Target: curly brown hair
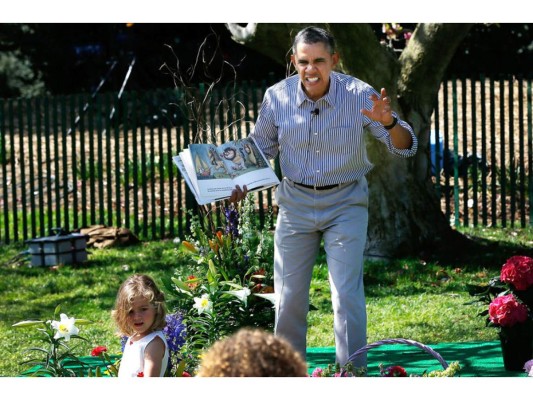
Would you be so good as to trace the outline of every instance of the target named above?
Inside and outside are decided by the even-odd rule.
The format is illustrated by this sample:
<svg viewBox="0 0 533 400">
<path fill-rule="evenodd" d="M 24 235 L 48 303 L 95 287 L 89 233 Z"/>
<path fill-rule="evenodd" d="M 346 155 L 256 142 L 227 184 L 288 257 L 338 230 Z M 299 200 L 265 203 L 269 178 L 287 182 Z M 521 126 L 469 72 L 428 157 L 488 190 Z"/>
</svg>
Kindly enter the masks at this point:
<svg viewBox="0 0 533 400">
<path fill-rule="evenodd" d="M 216 342 L 203 356 L 197 376 L 202 377 L 307 377 L 307 364 L 299 353 L 284 339 L 260 329 L 243 328 L 231 336 Z"/>
<path fill-rule="evenodd" d="M 151 331 L 162 330 L 166 325 L 166 316 L 165 299 L 164 295 L 159 289 L 152 278 L 146 275 L 141 275 L 137 274 L 131 276 L 123 282 L 118 291 L 115 303 L 115 307 L 112 311 L 112 316 L 118 328 L 121 335 L 130 336 L 135 333 L 131 328 L 127 322 L 127 317 L 129 312 L 132 308 L 132 304 L 136 298 L 143 297 L 155 307 L 156 315 L 153 323 L 151 327 Z"/>
</svg>

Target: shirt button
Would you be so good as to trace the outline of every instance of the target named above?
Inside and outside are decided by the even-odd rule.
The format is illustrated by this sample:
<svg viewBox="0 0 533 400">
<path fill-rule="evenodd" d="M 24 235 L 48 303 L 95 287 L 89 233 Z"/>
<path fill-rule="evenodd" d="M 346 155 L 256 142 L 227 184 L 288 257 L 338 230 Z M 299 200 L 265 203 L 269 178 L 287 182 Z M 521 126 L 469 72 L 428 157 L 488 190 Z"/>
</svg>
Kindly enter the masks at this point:
<svg viewBox="0 0 533 400">
<path fill-rule="evenodd" d="M 317 155 L 320 151 L 318 150 L 316 150 Z"/>
<path fill-rule="evenodd" d="M 320 173 L 320 170 L 316 170 L 316 173 Z"/>
<path fill-rule="evenodd" d="M 316 132 L 313 134 L 316 136 L 319 134 Z"/>
</svg>

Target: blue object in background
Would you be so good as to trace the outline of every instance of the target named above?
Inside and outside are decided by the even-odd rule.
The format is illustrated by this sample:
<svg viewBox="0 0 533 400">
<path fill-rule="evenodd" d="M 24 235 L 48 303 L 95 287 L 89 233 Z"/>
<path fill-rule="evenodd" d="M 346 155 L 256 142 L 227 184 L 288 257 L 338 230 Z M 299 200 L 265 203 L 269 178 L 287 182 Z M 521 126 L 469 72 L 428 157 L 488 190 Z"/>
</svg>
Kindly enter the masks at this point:
<svg viewBox="0 0 533 400">
<path fill-rule="evenodd" d="M 434 176 L 438 175 L 443 168 L 443 162 L 444 144 L 442 135 L 440 131 L 430 130 L 430 150 L 431 170 L 431 174 Z M 437 139 L 437 134 L 438 136 L 438 142 Z M 436 161 L 438 157 L 438 162 Z M 438 164 L 438 169 L 436 168 Z"/>
</svg>

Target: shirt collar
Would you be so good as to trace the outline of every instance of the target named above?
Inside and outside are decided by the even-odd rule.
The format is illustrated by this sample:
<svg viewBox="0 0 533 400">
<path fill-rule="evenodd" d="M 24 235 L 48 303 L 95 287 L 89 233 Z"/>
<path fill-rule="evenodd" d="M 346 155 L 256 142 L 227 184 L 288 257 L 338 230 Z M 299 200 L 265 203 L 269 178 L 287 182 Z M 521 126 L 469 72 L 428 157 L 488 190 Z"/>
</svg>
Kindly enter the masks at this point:
<svg viewBox="0 0 533 400">
<path fill-rule="evenodd" d="M 330 77 L 330 84 L 329 89 L 325 96 L 318 100 L 330 106 L 335 106 L 335 102 L 337 87 L 337 81 L 335 72 L 331 72 Z M 298 80 L 296 99 L 297 101 L 297 106 L 299 107 L 306 101 L 311 101 L 303 90 L 302 85 L 300 80 Z"/>
</svg>

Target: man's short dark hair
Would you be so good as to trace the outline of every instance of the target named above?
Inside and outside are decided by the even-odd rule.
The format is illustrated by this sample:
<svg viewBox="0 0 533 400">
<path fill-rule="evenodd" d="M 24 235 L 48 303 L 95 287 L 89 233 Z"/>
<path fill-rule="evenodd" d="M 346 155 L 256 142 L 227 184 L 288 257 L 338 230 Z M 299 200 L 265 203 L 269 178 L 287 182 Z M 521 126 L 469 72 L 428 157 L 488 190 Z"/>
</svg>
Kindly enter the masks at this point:
<svg viewBox="0 0 533 400">
<path fill-rule="evenodd" d="M 335 41 L 333 36 L 329 32 L 324 29 L 318 27 L 310 26 L 299 31 L 295 37 L 292 48 L 293 54 L 296 54 L 296 49 L 298 44 L 303 42 L 303 43 L 307 44 L 324 43 L 328 50 L 330 54 L 335 54 Z"/>
</svg>

